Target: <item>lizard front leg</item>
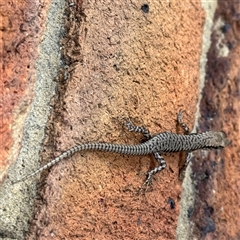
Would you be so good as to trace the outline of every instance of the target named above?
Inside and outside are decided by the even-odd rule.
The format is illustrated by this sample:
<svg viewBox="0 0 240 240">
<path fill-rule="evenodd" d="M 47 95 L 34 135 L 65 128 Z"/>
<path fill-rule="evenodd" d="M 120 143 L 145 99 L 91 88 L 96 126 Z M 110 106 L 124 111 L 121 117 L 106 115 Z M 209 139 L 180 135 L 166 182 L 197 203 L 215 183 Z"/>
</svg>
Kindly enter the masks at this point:
<svg viewBox="0 0 240 240">
<path fill-rule="evenodd" d="M 177 115 L 177 120 L 178 124 L 182 127 L 185 132 L 185 134 L 190 134 L 190 132 L 189 128 L 186 124 L 182 122 L 183 115 L 183 111 L 181 109 Z"/>
<path fill-rule="evenodd" d="M 143 126 L 135 126 L 131 121 L 129 118 L 125 118 L 125 126 L 127 127 L 128 131 L 132 132 L 136 132 L 140 133 L 148 140 L 152 137 L 148 129 L 147 129 Z"/>
</svg>

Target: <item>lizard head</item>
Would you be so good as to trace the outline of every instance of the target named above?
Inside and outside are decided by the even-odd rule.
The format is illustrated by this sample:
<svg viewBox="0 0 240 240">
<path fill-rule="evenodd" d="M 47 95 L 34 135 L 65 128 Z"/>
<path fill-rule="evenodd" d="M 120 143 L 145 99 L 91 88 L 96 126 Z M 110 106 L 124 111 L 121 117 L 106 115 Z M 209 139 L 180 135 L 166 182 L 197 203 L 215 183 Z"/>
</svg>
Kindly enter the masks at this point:
<svg viewBox="0 0 240 240">
<path fill-rule="evenodd" d="M 214 148 L 223 148 L 230 144 L 232 142 L 227 139 L 227 136 L 225 132 L 221 131 L 222 132 L 211 132 L 213 136 L 212 137 L 210 141 L 211 142 L 210 145 L 210 149 L 211 147 Z"/>
</svg>

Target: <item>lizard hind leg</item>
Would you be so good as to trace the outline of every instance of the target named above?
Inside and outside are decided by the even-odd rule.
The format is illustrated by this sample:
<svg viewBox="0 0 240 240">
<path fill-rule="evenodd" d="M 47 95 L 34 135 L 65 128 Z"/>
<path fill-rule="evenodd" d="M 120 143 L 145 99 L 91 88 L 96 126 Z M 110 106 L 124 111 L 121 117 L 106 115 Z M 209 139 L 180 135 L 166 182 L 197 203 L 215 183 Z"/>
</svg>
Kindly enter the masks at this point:
<svg viewBox="0 0 240 240">
<path fill-rule="evenodd" d="M 178 124 L 182 127 L 185 132 L 185 134 L 190 134 L 190 132 L 189 128 L 186 124 L 182 122 L 183 114 L 184 111 L 180 110 L 178 114 L 177 115 L 177 120 Z"/>
<path fill-rule="evenodd" d="M 131 121 L 129 118 L 125 118 L 125 126 L 127 127 L 128 131 L 133 132 L 141 133 L 148 141 L 151 137 L 151 135 L 149 131 L 149 130 L 142 126 L 135 126 Z"/>
<path fill-rule="evenodd" d="M 144 187 L 144 185 L 147 186 L 151 183 L 153 175 L 154 175 L 160 171 L 164 169 L 165 169 L 166 165 L 166 163 L 162 156 L 157 152 L 156 152 L 154 153 L 153 153 L 155 158 L 159 164 L 159 166 L 158 166 L 152 170 L 147 173 L 147 178 L 143 185 Z"/>
</svg>

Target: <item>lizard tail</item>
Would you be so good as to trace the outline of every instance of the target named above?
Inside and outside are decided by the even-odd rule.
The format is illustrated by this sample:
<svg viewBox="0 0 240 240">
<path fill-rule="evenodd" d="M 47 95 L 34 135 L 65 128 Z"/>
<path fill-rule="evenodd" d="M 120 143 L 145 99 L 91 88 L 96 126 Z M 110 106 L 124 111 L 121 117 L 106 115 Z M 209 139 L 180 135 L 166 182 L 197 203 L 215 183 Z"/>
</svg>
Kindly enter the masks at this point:
<svg viewBox="0 0 240 240">
<path fill-rule="evenodd" d="M 144 143 L 135 145 L 114 144 L 106 143 L 88 143 L 84 144 L 81 144 L 69 149 L 62 154 L 46 164 L 34 172 L 18 180 L 14 181 L 12 181 L 12 185 L 26 180 L 32 177 L 46 169 L 49 168 L 65 158 L 66 158 L 77 152 L 88 150 L 102 151 L 109 152 L 113 152 L 121 154 L 134 155 L 143 155 L 147 154 L 151 152 L 148 145 Z"/>
</svg>

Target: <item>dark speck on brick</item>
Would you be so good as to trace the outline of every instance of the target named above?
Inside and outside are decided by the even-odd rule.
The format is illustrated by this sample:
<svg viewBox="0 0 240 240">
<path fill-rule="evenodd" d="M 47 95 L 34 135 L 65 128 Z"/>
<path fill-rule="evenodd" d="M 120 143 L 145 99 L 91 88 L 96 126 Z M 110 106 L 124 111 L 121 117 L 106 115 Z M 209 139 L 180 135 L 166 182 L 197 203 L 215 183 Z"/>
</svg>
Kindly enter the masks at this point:
<svg viewBox="0 0 240 240">
<path fill-rule="evenodd" d="M 231 27 L 231 25 L 230 24 L 226 24 L 221 27 L 221 31 L 224 33 L 227 33 L 228 31 Z"/>
<path fill-rule="evenodd" d="M 205 170 L 205 179 L 207 179 L 208 180 L 210 176 L 210 174 L 209 170 Z"/>
<path fill-rule="evenodd" d="M 141 6 L 141 10 L 145 13 L 148 13 L 149 11 L 149 5 L 148 4 L 144 4 Z"/>
<path fill-rule="evenodd" d="M 213 232 L 217 229 L 216 228 L 214 221 L 210 218 L 207 218 L 206 220 L 206 224 L 200 228 L 203 236 L 205 237 L 208 233 Z"/>
<path fill-rule="evenodd" d="M 204 208 L 204 214 L 209 217 L 214 213 L 214 208 L 211 206 L 207 206 L 209 207 Z"/>
<path fill-rule="evenodd" d="M 232 43 L 228 41 L 226 45 L 227 45 L 228 49 L 231 50 L 233 48 L 233 44 Z"/>
<path fill-rule="evenodd" d="M 175 208 L 175 201 L 171 198 L 168 199 L 168 204 L 170 204 L 170 208 L 173 209 Z"/>
</svg>

